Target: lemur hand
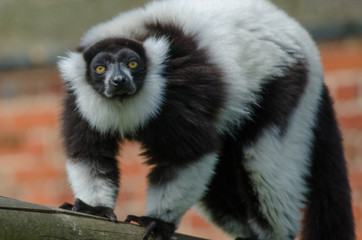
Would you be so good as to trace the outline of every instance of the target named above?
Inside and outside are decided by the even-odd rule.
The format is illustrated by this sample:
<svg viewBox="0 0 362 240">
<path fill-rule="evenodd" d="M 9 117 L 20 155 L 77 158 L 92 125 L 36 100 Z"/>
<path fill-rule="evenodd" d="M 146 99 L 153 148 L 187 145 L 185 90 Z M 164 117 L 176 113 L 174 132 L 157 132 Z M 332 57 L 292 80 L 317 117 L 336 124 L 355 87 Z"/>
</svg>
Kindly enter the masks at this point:
<svg viewBox="0 0 362 240">
<path fill-rule="evenodd" d="M 113 209 L 106 207 L 99 206 L 93 207 L 85 203 L 81 200 L 77 198 L 76 197 L 74 205 L 71 204 L 66 202 L 67 203 L 62 204 L 59 208 L 89 214 L 108 218 L 110 221 L 115 222 L 117 221 L 117 218 L 113 211 Z"/>
</svg>

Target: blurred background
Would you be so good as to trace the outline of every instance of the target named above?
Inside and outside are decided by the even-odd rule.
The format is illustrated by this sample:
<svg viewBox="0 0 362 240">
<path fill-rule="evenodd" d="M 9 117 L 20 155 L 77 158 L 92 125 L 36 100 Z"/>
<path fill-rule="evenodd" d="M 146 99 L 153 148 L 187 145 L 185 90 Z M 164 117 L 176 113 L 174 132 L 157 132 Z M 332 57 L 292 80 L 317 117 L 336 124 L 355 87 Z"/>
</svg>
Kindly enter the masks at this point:
<svg viewBox="0 0 362 240">
<path fill-rule="evenodd" d="M 66 201 L 73 202 L 73 197 L 64 172 L 65 156 L 61 143 L 59 117 L 64 89 L 56 67 L 57 56 L 65 55 L 65 51 L 74 49 L 83 33 L 93 25 L 111 18 L 120 12 L 143 4 L 147 1 L 137 0 L 130 1 L 120 0 L 109 0 L 105 1 L 95 0 L 0 0 L 0 195 L 25 201 L 57 207 Z M 348 164 L 353 195 L 354 213 L 358 238 L 362 240 L 362 221 L 361 217 L 362 199 L 362 23 L 362 0 L 273 0 L 276 4 L 302 23 L 311 33 L 319 47 L 325 71 L 325 80 L 335 101 L 335 107 L 344 139 L 345 154 Z M 116 210 L 119 219 L 123 220 L 127 214 L 143 215 L 145 207 L 145 196 L 147 168 L 141 164 L 143 160 L 138 157 L 139 148 L 137 143 L 127 141 L 125 149 L 119 156 L 122 173 L 122 182 Z M 179 232 L 212 239 L 230 239 L 200 217 L 192 210 L 183 218 Z"/>
</svg>

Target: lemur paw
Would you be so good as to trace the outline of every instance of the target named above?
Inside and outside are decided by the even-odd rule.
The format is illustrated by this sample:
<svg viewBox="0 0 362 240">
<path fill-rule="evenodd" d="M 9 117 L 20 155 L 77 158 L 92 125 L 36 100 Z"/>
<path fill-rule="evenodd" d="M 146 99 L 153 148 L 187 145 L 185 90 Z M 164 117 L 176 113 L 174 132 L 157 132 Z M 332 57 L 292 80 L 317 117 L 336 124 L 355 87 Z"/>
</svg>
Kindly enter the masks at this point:
<svg viewBox="0 0 362 240">
<path fill-rule="evenodd" d="M 76 197 L 74 205 L 71 204 L 66 202 L 67 203 L 62 204 L 59 208 L 89 214 L 108 218 L 110 221 L 115 222 L 117 221 L 117 218 L 113 211 L 113 209 L 106 207 L 99 206 L 95 207 L 93 207 L 85 203 L 81 200 L 77 198 Z"/>
<path fill-rule="evenodd" d="M 168 223 L 158 219 L 144 216 L 139 217 L 137 216 L 132 215 L 128 215 L 125 221 L 125 222 L 129 223 L 132 221 L 137 223 L 141 226 L 145 228 L 145 230 L 143 234 L 143 240 L 147 240 L 150 235 L 152 235 L 155 240 L 169 240 L 174 232 L 176 228 L 174 224 L 172 223 Z"/>
</svg>

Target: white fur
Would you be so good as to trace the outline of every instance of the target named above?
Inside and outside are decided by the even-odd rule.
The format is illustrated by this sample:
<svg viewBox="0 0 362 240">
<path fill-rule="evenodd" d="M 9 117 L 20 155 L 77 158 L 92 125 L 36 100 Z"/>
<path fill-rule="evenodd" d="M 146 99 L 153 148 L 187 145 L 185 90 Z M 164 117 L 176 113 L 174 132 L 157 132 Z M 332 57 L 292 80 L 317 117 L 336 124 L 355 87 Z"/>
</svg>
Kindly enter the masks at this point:
<svg viewBox="0 0 362 240">
<path fill-rule="evenodd" d="M 250 222 L 251 227 L 258 231 L 260 239 L 289 239 L 288 234 L 292 233 L 297 234 L 299 227 L 299 222 L 301 215 L 300 209 L 304 206 L 305 196 L 308 191 L 307 184 L 304 179 L 309 175 L 310 169 L 310 151 L 313 140 L 312 128 L 314 127 L 318 107 L 320 98 L 322 74 L 318 57 L 307 55 L 310 65 L 310 69 L 308 82 L 305 93 L 291 118 L 289 126 L 283 138 L 280 137 L 278 128 L 272 126 L 268 129 L 265 129 L 262 135 L 255 144 L 249 147 L 245 152 L 246 159 L 245 166 L 255 187 L 260 202 L 262 206 L 261 210 L 275 230 L 271 233 L 263 231 L 252 219 Z"/>
<path fill-rule="evenodd" d="M 227 85 L 227 98 L 217 120 L 216 125 L 220 132 L 229 131 L 234 126 L 250 117 L 250 105 L 258 101 L 258 93 L 261 84 L 272 76 L 279 76 L 283 74 L 281 66 L 289 66 L 297 61 L 288 52 L 299 54 L 303 53 L 305 42 L 311 42 L 307 33 L 294 21 L 267 1 L 261 0 L 226 0 L 222 1 L 216 0 L 170 0 L 166 1 L 154 1 L 141 8 L 121 14 L 109 21 L 95 26 L 82 37 L 81 46 L 87 46 L 108 37 L 124 37 L 129 38 L 146 33 L 145 23 L 157 22 L 174 24 L 183 30 L 188 35 L 194 36 L 200 47 L 207 51 L 210 61 L 215 63 L 222 69 L 223 79 Z"/>
<path fill-rule="evenodd" d="M 116 131 L 122 136 L 133 133 L 141 126 L 157 114 L 162 104 L 166 80 L 161 76 L 163 71 L 164 62 L 167 58 L 168 47 L 169 47 L 167 40 L 163 38 L 158 39 L 150 38 L 143 43 L 146 50 L 146 54 L 148 59 L 148 70 L 142 89 L 136 95 L 122 101 L 106 99 L 96 92 L 86 80 L 86 64 L 81 53 L 70 52 L 67 57 L 61 59 L 59 66 L 62 76 L 65 80 L 68 86 L 73 90 L 76 97 L 76 103 L 79 110 L 83 117 L 89 122 L 91 126 L 103 133 L 110 131 Z"/>
<path fill-rule="evenodd" d="M 168 222 L 172 222 L 177 224 L 184 213 L 203 196 L 204 193 L 207 188 L 207 185 L 214 173 L 214 168 L 218 160 L 218 156 L 215 152 L 204 156 L 198 161 L 180 170 L 175 178 L 171 181 L 165 184 L 159 185 L 150 185 L 147 191 L 147 198 L 146 215 L 160 219 Z"/>
<path fill-rule="evenodd" d="M 214 222 L 212 216 L 212 212 L 205 206 L 203 202 L 201 202 L 201 201 L 197 203 L 196 208 L 207 220 L 216 225 L 222 226 L 222 230 L 231 236 L 235 238 L 239 237 L 241 238 L 245 238 L 252 237 L 252 234 L 250 230 L 249 226 L 243 223 L 231 216 L 223 216 L 222 219 L 218 219 L 217 223 Z"/>
<path fill-rule="evenodd" d="M 109 181 L 103 177 L 97 177 L 94 171 L 98 171 L 88 164 L 86 164 L 79 162 L 76 163 L 71 159 L 67 161 L 66 167 L 69 181 L 71 184 L 72 189 L 75 194 L 75 197 L 80 199 L 89 205 L 94 206 L 101 206 L 108 207 L 113 209 L 116 199 L 118 190 L 118 186 Z"/>
<path fill-rule="evenodd" d="M 304 178 L 309 172 L 309 157 L 312 140 L 311 129 L 314 123 L 322 84 L 322 73 L 318 53 L 308 34 L 294 21 L 267 1 L 261 0 L 169 0 L 151 2 L 145 7 L 121 14 L 110 21 L 97 25 L 84 35 L 79 45 L 87 46 L 109 37 L 124 37 L 129 38 L 146 33 L 144 23 L 161 23 L 174 24 L 196 39 L 200 48 L 204 49 L 209 56 L 209 60 L 217 65 L 221 69 L 224 81 L 227 85 L 227 97 L 215 123 L 220 132 L 231 131 L 232 127 L 250 117 L 250 105 L 258 102 L 258 94 L 262 84 L 276 76 L 283 76 L 283 67 L 292 66 L 296 61 L 296 55 L 305 59 L 309 67 L 308 82 L 304 95 L 294 113 L 284 137 L 280 138 L 279 129 L 273 126 L 265 130 L 254 146 L 249 147 L 246 152 L 246 166 L 256 187 L 260 201 L 263 205 L 262 212 L 275 229 L 272 233 L 266 232 L 251 218 L 249 222 L 251 228 L 260 234 L 259 239 L 286 239 L 287 234 L 297 232 L 300 213 L 298 208 L 303 206 L 304 194 L 308 191 Z M 124 104 L 104 102 L 84 80 L 85 65 L 80 54 L 72 53 L 65 59 L 61 61 L 60 66 L 63 76 L 77 95 L 77 105 L 84 117 L 96 128 L 101 131 L 116 130 L 123 134 L 128 130 L 133 131 L 157 113 L 163 99 L 165 80 L 160 75 L 169 45 L 165 39 L 149 39 L 143 44 L 153 65 L 148 68 L 152 71 L 148 76 L 144 90 L 140 96 Z M 148 193 L 147 215 L 159 218 L 166 221 L 178 221 L 184 212 L 196 201 L 204 191 L 205 185 L 210 178 L 217 155 L 211 154 L 188 168 L 182 170 L 176 179 L 163 186 L 150 186 Z M 248 233 L 244 228 L 238 229 L 230 225 L 230 232 L 243 232 L 246 237 Z M 195 190 L 195 179 L 200 183 Z"/>
</svg>

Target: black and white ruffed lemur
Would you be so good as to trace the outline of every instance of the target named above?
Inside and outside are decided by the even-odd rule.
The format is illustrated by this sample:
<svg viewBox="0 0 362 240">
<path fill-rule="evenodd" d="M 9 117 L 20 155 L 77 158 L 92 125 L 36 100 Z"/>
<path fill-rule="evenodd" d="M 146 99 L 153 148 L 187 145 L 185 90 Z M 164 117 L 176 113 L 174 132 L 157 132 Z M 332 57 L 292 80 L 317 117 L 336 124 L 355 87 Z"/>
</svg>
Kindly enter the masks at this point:
<svg viewBox="0 0 362 240">
<path fill-rule="evenodd" d="M 166 0 L 151 2 L 144 7 L 123 13 L 107 22 L 94 26 L 82 37 L 77 51 L 71 52 L 59 62 L 60 71 L 68 90 L 64 100 L 63 123 L 64 143 L 68 157 L 66 166 L 68 177 L 76 199 L 75 203 L 64 206 L 73 210 L 106 216 L 115 221 L 113 210 L 118 192 L 120 175 L 115 157 L 119 150 L 119 143 L 126 139 L 136 140 L 142 144 L 143 152 L 152 168 L 148 177 L 146 216 L 139 217 L 131 215 L 126 220 L 137 222 L 145 227 L 144 240 L 151 234 L 158 240 L 169 240 L 185 212 L 195 204 L 207 219 L 235 238 L 266 240 L 292 240 L 300 231 L 302 240 L 355 240 L 349 185 L 340 135 L 328 91 L 323 82 L 323 74 L 318 52 L 308 33 L 296 22 L 269 2 L 262 0 Z"/>
</svg>

